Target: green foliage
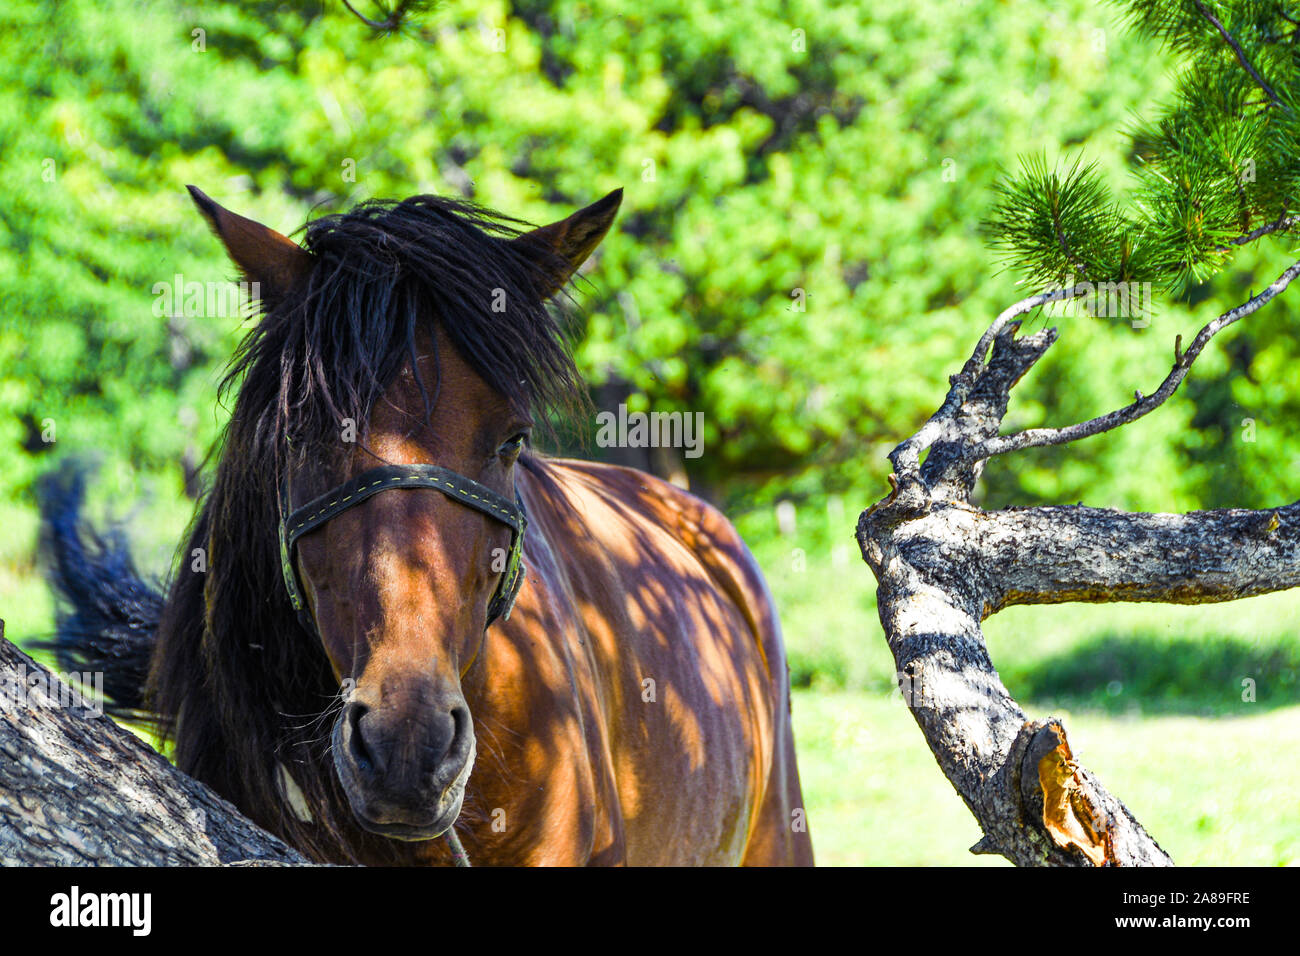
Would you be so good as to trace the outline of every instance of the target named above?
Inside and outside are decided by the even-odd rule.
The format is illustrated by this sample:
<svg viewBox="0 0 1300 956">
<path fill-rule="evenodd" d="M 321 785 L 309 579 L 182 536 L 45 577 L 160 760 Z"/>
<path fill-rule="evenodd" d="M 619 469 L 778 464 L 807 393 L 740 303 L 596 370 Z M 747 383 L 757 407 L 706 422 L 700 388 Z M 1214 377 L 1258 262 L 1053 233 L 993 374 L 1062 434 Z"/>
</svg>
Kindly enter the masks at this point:
<svg viewBox="0 0 1300 956">
<path fill-rule="evenodd" d="M 1082 167 L 1078 159 L 1068 171 L 1049 170 L 1044 156 L 1024 159 L 1020 178 L 997 183 L 996 190 L 1000 200 L 989 225 L 994 235 L 994 246 L 1001 248 L 1013 262 L 1023 262 L 1022 270 L 1030 282 L 1044 285 L 1062 281 L 1068 276 L 1114 276 L 1118 282 L 1131 280 L 1131 249 L 1124 240 L 1114 241 L 1127 227 L 1122 211 L 1109 200 L 1109 190 L 1096 164 Z"/>
<path fill-rule="evenodd" d="M 380 38 L 338 4 L 209 5 L 65 2 L 6 6 L 0 25 L 0 165 L 0 445 L 11 465 L 0 477 L 0 497 L 27 503 L 32 479 L 65 451 L 99 453 L 124 498 L 133 475 L 175 498 L 225 420 L 214 393 L 220 371 L 245 327 L 239 316 L 155 316 L 157 283 L 223 281 L 234 274 L 185 196 L 185 182 L 282 230 L 369 196 L 458 191 L 540 223 L 623 184 L 625 209 L 581 292 L 579 360 L 590 380 L 640 408 L 705 413 L 704 456 L 684 462 L 693 485 L 737 512 L 788 497 L 815 503 L 828 493 L 875 497 L 888 470 L 882 453 L 931 411 L 968 339 L 1016 292 L 1005 279 L 993 279 L 977 228 L 1000 167 L 1018 152 L 1093 143 L 1104 154 L 1131 103 L 1163 83 L 1143 41 L 1116 31 L 1105 8 L 1076 0 L 1050 14 L 1037 4 L 971 0 L 964 15 L 977 29 L 950 31 L 944 5 L 889 0 L 862 11 L 809 0 L 758 3 L 740 16 L 726 4 L 441 3 L 400 34 Z M 1117 346 L 1098 333 L 1096 362 L 1079 370 L 1078 405 L 1108 385 Z M 1126 503 L 1119 456 L 1099 456 L 1087 487 L 1108 503 Z M 1013 480 L 1006 493 L 1032 497 L 1076 493 L 1068 482 Z M 1025 389 L 1026 408 L 1054 418 L 1070 395 Z M 1177 472 L 1176 449 L 1161 437 L 1148 457 Z M 53 421 L 58 442 L 42 440 L 45 422 Z"/>
<path fill-rule="evenodd" d="M 1132 107 L 1167 95 L 1164 62 L 1144 36 L 1118 29 L 1110 7 L 1084 0 L 1055 5 L 968 0 L 956 31 L 945 4 L 889 0 L 858 10 L 812 0 L 758 2 L 740 15 L 720 1 L 588 5 L 568 0 L 436 4 L 400 33 L 380 38 L 339 4 L 218 5 L 28 0 L 0 9 L 0 454 L 0 500 L 30 515 L 32 480 L 68 453 L 98 457 L 100 502 L 143 502 L 153 528 L 165 516 L 173 525 L 150 553 L 178 540 L 196 470 L 225 420 L 215 386 L 247 323 L 237 310 L 218 315 L 159 309 L 158 285 L 223 282 L 234 274 L 183 191 L 188 182 L 283 231 L 369 196 L 459 192 L 541 223 L 623 184 L 626 207 L 580 289 L 578 359 L 590 382 L 634 408 L 704 413 L 704 456 L 683 462 L 692 483 L 761 537 L 772 535 L 771 505 L 791 498 L 807 516 L 838 495 L 848 516 L 880 495 L 888 469 L 883 454 L 931 412 L 977 332 L 1018 293 L 1008 276 L 995 276 L 977 224 L 988 212 L 1001 169 L 1018 154 L 1039 155 L 1034 190 L 1082 208 L 1121 181 L 1131 140 L 1118 133 Z M 1041 449 L 990 464 L 980 491 L 988 505 L 1061 501 L 1167 510 L 1276 503 L 1293 495 L 1294 421 L 1297 315 L 1285 298 L 1201 358 L 1195 376 L 1155 417 L 1068 449 Z M 1164 373 L 1174 332 L 1189 333 L 1273 266 L 1276 259 L 1247 247 L 1233 270 L 1163 308 L 1146 329 L 1069 314 L 1063 341 L 1016 392 L 1008 427 L 1074 422 L 1111 408 Z M 1286 191 L 1275 171 L 1296 153 L 1261 151 L 1253 194 L 1272 204 Z M 1255 43 L 1267 75 L 1284 75 L 1290 43 Z M 34 524 L 10 522 L 7 554 L 30 554 Z M 1047 157 L 1078 147 L 1097 157 L 1050 174 Z M 574 450 L 595 455 L 592 423 L 580 423 Z M 1042 255 L 1056 255 L 1040 228 Z"/>
<path fill-rule="evenodd" d="M 1300 211 L 1300 41 L 1300 5 L 1274 0 L 1124 0 L 1118 4 L 1139 33 L 1166 44 L 1183 62 L 1174 97 L 1155 122 L 1132 133 L 1133 193 L 1130 204 L 1117 203 L 1096 165 L 1082 166 L 1078 160 L 1064 173 L 1035 158 L 1024 162 L 1020 174 L 998 185 L 999 200 L 985 225 L 1006 259 L 1032 282 L 1153 282 L 1175 291 L 1210 278 L 1230 260 L 1232 252 L 1263 228 L 1283 235 L 1296 227 L 1274 228 Z"/>
</svg>

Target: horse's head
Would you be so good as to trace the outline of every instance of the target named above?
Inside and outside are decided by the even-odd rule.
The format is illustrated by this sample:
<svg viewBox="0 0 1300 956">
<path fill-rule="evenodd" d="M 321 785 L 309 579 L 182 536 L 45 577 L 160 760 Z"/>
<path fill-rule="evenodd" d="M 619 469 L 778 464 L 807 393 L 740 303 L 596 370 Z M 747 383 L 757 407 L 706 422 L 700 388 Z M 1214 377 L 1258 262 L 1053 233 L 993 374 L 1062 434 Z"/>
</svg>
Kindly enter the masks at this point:
<svg viewBox="0 0 1300 956">
<path fill-rule="evenodd" d="M 287 357 L 276 401 L 284 428 L 284 466 L 277 469 L 288 590 L 301 600 L 303 627 L 319 638 L 344 694 L 333 732 L 333 763 L 358 822 L 370 831 L 409 841 L 434 838 L 455 823 L 475 757 L 475 734 L 462 683 L 480 655 L 491 613 L 507 605 L 516 465 L 529 434 L 539 397 L 557 377 L 571 387 L 576 375 L 543 302 L 563 285 L 598 244 L 614 218 L 622 194 L 617 192 L 557 223 L 521 235 L 484 231 L 465 208 L 423 197 L 312 223 L 304 248 L 271 229 L 228 212 L 194 189 L 196 201 L 246 277 L 259 283 L 267 314 L 266 342 Z M 406 482 L 415 471 L 390 466 L 434 465 L 425 483 Z M 292 420 L 313 404 L 319 413 L 300 430 Z"/>
</svg>

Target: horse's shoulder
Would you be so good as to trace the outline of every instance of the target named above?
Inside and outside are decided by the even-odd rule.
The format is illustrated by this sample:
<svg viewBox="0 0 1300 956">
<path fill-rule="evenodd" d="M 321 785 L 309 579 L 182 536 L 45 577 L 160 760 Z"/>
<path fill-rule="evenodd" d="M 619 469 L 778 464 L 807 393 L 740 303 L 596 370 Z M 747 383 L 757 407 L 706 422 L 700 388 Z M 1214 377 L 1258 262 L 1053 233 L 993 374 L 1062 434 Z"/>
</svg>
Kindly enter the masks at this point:
<svg viewBox="0 0 1300 956">
<path fill-rule="evenodd" d="M 650 474 L 619 465 L 571 459 L 551 459 L 546 462 L 562 483 L 580 486 L 584 494 L 602 499 L 612 507 L 633 511 L 636 517 L 675 538 L 742 613 L 769 660 L 775 652 L 785 659 L 780 647 L 780 629 L 769 591 L 758 564 L 732 523 L 718 508 L 686 490 Z"/>
</svg>

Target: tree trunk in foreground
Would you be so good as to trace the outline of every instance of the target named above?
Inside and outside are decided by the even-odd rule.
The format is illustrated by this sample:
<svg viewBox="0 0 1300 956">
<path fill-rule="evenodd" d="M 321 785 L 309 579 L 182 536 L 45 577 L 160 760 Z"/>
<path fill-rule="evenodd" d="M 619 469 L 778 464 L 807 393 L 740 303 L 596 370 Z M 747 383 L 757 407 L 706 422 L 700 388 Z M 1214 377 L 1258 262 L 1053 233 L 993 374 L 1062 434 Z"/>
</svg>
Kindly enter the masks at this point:
<svg viewBox="0 0 1300 956">
<path fill-rule="evenodd" d="M 0 620 L 0 865 L 155 865 L 308 864 L 308 860 L 274 836 L 260 829 L 202 784 L 182 774 L 147 745 L 106 716 L 89 693 L 85 699 L 5 639 Z"/>
</svg>

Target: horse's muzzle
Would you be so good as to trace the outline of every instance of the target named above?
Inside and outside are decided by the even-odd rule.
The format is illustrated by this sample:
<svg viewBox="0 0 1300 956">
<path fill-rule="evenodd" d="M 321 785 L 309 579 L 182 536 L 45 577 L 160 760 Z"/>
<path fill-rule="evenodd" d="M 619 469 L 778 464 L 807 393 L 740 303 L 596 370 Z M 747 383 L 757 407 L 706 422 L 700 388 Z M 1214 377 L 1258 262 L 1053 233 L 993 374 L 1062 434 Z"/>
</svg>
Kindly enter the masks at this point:
<svg viewBox="0 0 1300 956">
<path fill-rule="evenodd" d="M 395 839 L 413 841 L 434 839 L 449 829 L 459 815 L 475 754 L 474 732 L 467 706 L 459 696 L 451 706 L 421 707 L 416 714 L 404 708 L 373 708 L 355 700 L 346 704 L 333 730 L 333 753 L 336 770 L 357 820 L 364 829 Z"/>
</svg>

